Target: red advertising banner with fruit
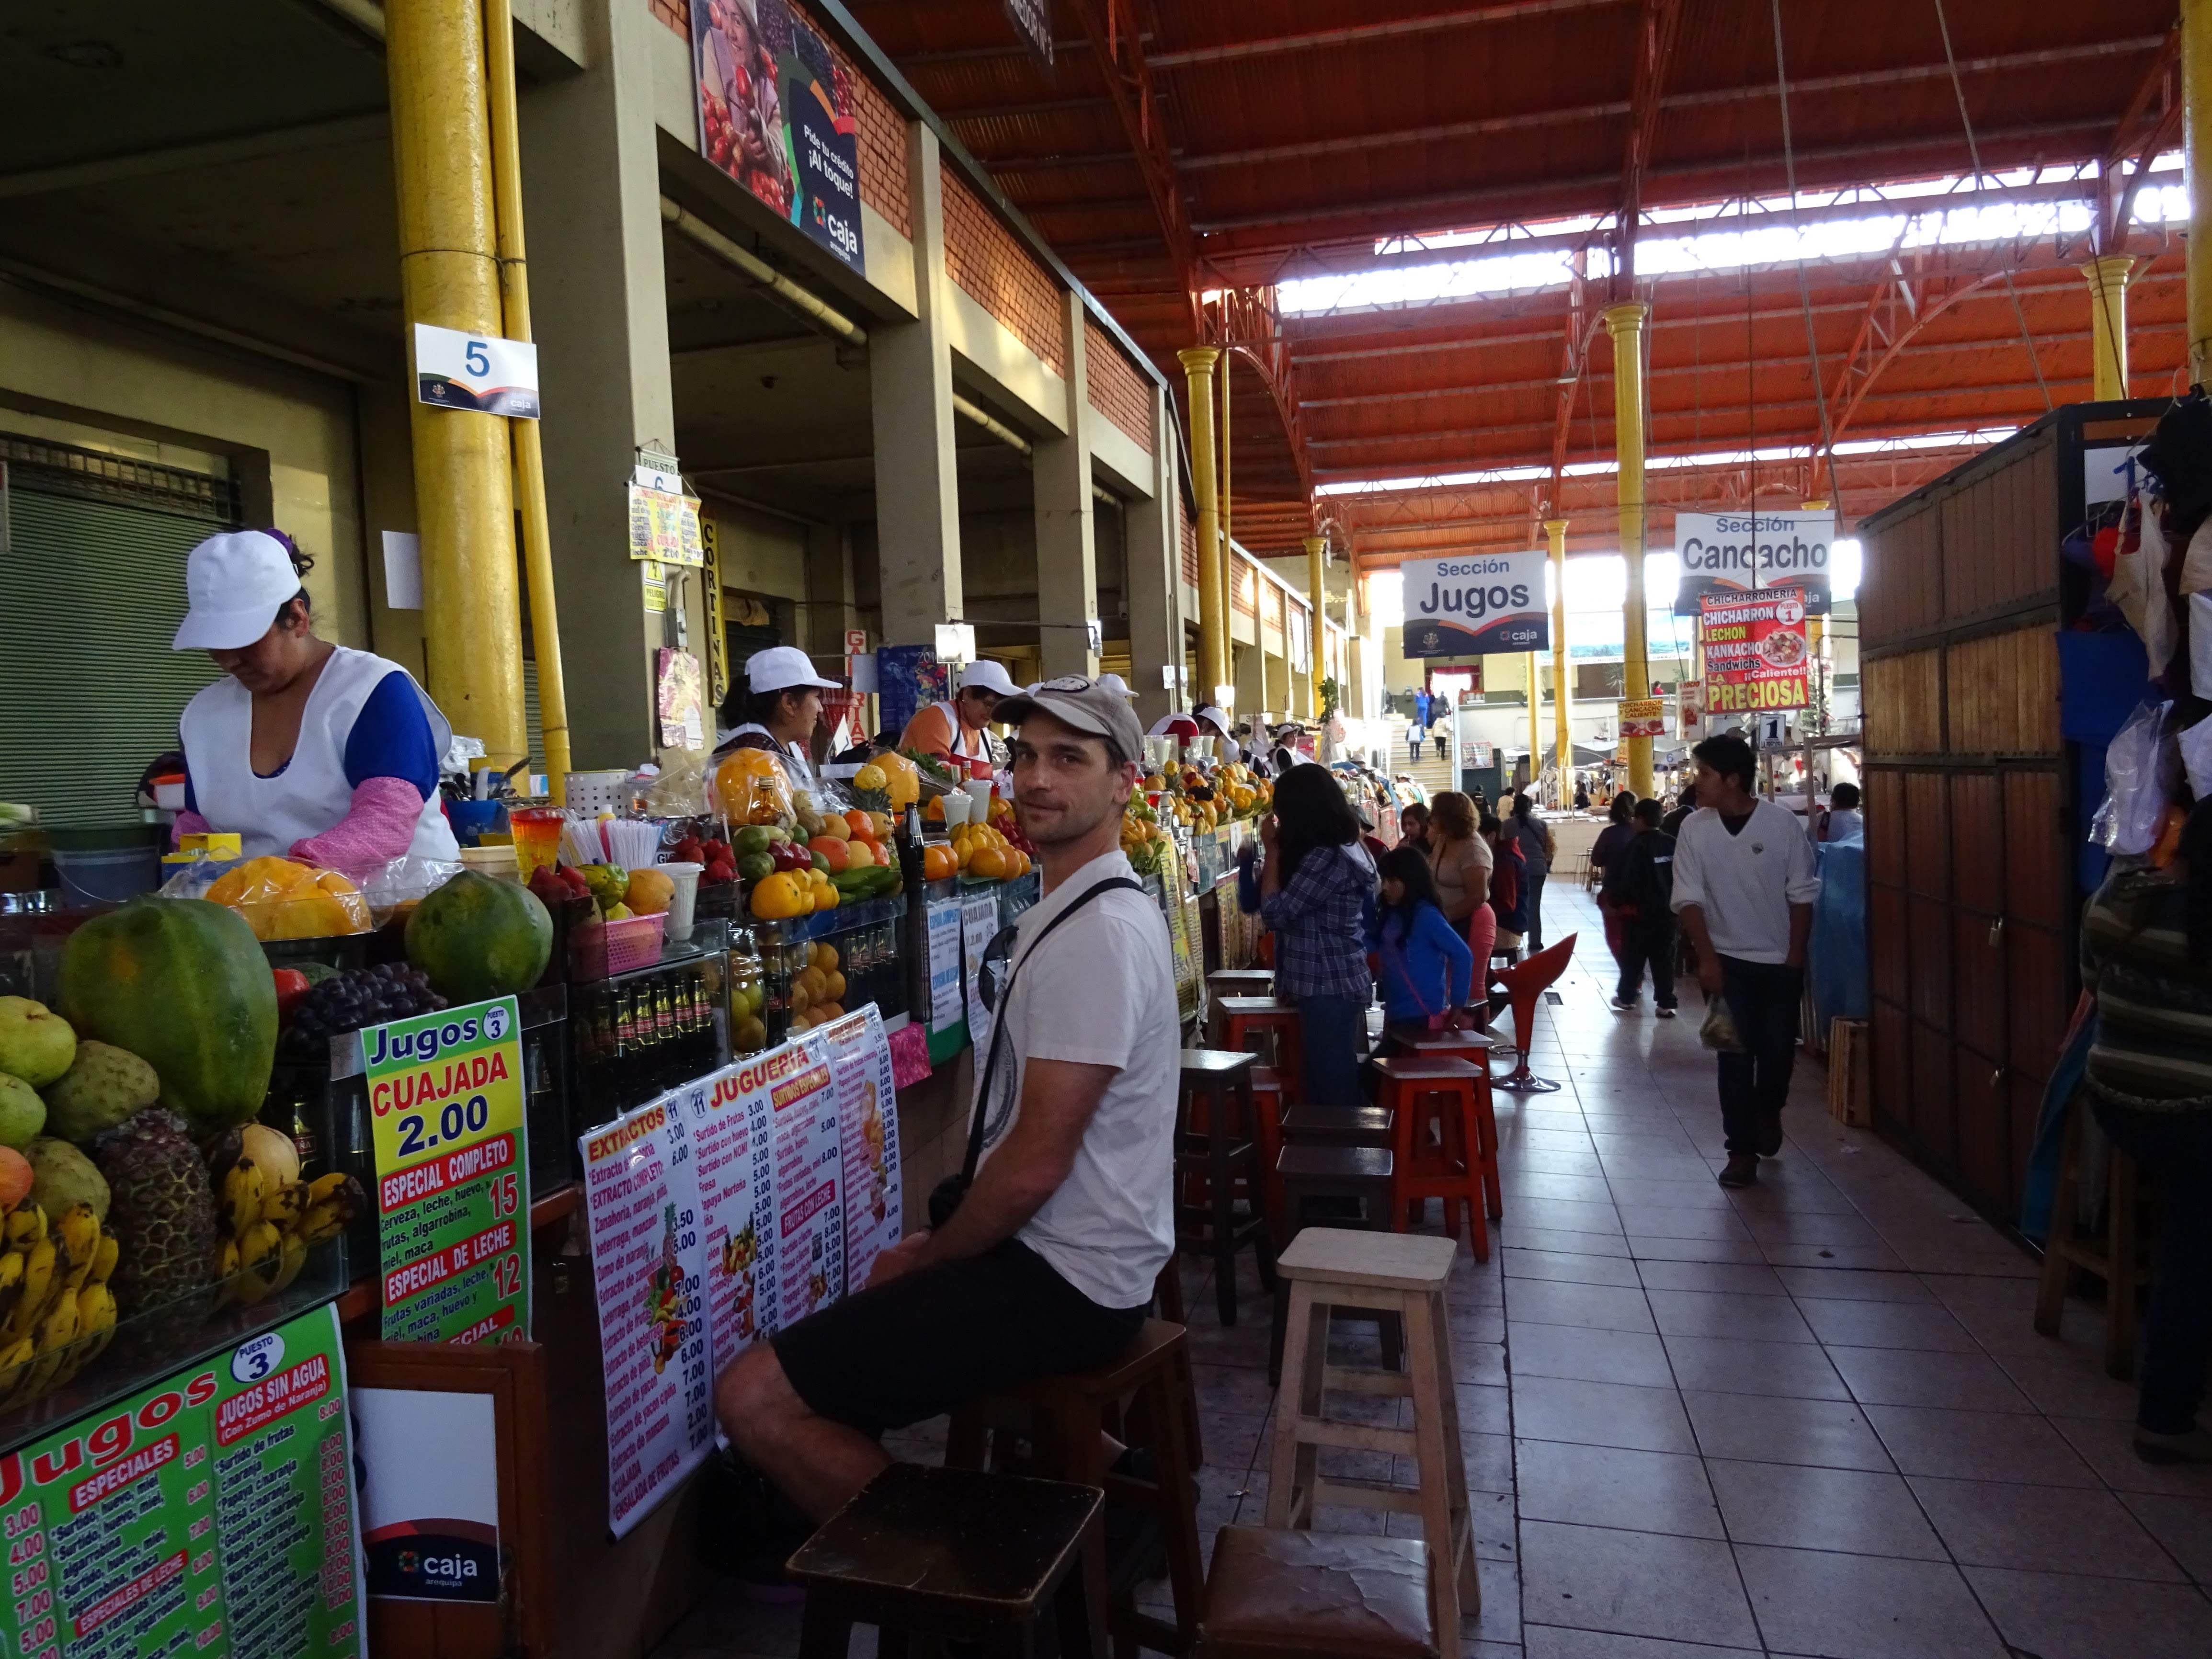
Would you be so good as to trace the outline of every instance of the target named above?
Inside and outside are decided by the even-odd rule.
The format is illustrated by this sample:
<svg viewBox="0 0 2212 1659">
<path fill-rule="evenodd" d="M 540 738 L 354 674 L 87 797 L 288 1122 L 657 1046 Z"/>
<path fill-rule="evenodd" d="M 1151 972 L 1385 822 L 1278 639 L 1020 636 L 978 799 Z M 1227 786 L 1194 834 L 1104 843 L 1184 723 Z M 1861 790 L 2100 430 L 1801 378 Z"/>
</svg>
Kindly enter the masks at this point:
<svg viewBox="0 0 2212 1659">
<path fill-rule="evenodd" d="M 1789 710 L 1810 706 L 1811 651 L 1806 627 L 1805 594 L 1792 587 L 1731 597 L 1707 594 L 1700 599 L 1700 634 L 1705 653 L 1705 713 L 1711 715 Z"/>
</svg>

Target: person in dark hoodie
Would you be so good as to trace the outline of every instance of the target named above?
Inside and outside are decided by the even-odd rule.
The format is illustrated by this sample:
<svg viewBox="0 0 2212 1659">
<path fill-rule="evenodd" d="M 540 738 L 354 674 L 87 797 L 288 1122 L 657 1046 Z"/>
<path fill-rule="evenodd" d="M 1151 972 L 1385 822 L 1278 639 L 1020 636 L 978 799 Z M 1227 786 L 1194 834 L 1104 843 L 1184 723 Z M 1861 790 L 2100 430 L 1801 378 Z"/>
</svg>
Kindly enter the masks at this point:
<svg viewBox="0 0 2212 1659">
<path fill-rule="evenodd" d="M 1622 916 L 1621 975 L 1613 1006 L 1629 1011 L 1638 1006 L 1644 975 L 1648 963 L 1658 1018 L 1675 1018 L 1676 1006 L 1673 971 L 1675 925 L 1670 902 L 1675 838 L 1663 831 L 1660 801 L 1647 797 L 1632 809 L 1638 832 L 1617 856 L 1606 884 L 1610 901 Z"/>
</svg>

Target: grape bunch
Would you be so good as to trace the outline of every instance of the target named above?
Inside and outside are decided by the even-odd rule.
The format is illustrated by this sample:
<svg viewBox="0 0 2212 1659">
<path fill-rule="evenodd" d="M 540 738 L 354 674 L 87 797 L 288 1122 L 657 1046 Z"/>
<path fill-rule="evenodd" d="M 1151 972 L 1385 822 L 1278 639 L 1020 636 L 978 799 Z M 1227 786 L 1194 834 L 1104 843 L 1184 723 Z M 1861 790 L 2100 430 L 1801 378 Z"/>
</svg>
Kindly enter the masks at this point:
<svg viewBox="0 0 2212 1659">
<path fill-rule="evenodd" d="M 396 963 L 338 972 L 317 984 L 296 1010 L 280 1042 L 280 1054 L 286 1060 L 311 1064 L 326 1058 L 328 1039 L 332 1036 L 445 1008 L 447 1000 L 432 989 L 427 975 L 408 964 Z"/>
</svg>

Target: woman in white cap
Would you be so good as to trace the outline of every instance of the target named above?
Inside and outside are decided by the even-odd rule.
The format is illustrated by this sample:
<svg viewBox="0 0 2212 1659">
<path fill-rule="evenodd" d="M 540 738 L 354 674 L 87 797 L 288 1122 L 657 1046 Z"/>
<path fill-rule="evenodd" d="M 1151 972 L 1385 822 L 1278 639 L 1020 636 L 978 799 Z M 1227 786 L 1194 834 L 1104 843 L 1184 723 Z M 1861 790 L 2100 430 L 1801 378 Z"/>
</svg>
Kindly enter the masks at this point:
<svg viewBox="0 0 2212 1659">
<path fill-rule="evenodd" d="M 452 860 L 459 853 L 437 790 L 440 763 L 453 738 L 450 725 L 402 665 L 317 638 L 302 579 L 313 562 L 282 531 L 229 532 L 201 543 L 187 557 L 188 612 L 173 640 L 175 650 L 204 649 L 226 677 L 196 695 L 179 721 L 186 767 L 186 809 L 177 822 L 178 833 L 237 832 L 247 857 L 277 855 L 358 873 L 401 854 Z"/>
<path fill-rule="evenodd" d="M 795 647 L 774 647 L 755 653 L 745 664 L 745 690 L 741 693 L 734 682 L 719 710 L 723 720 L 734 723 L 715 751 L 719 756 L 737 749 L 765 749 L 779 753 L 793 770 L 794 779 L 811 781 L 816 775 L 809 744 L 823 714 L 822 691 L 840 689 L 836 681 L 818 677 L 808 655 Z"/>
<path fill-rule="evenodd" d="M 1002 665 L 994 660 L 980 659 L 963 669 L 955 696 L 925 707 L 910 719 L 900 737 L 899 747 L 962 762 L 993 760 L 986 730 L 1000 701 L 1018 692 Z"/>
</svg>

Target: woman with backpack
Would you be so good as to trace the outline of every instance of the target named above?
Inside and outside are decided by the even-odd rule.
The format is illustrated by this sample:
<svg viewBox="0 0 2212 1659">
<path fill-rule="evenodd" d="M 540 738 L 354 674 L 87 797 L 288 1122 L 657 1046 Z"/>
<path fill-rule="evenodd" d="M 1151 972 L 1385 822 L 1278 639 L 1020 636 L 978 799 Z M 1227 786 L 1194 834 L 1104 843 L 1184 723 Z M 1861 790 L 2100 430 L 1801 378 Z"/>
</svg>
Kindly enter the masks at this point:
<svg viewBox="0 0 2212 1659">
<path fill-rule="evenodd" d="M 1462 1027 L 1472 994 L 1474 958 L 1468 943 L 1443 914 L 1429 859 L 1418 846 L 1402 845 L 1385 854 L 1380 862 L 1381 902 L 1368 936 L 1369 949 L 1379 960 L 1378 981 L 1385 1012 L 1384 1048 L 1401 1047 L 1404 1037 Z"/>
</svg>

